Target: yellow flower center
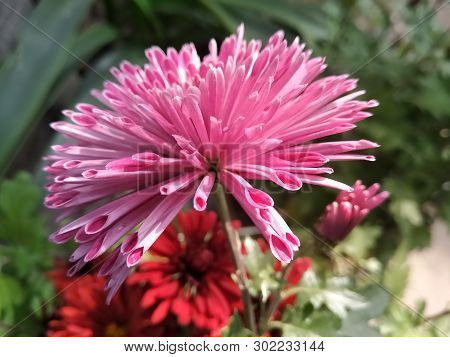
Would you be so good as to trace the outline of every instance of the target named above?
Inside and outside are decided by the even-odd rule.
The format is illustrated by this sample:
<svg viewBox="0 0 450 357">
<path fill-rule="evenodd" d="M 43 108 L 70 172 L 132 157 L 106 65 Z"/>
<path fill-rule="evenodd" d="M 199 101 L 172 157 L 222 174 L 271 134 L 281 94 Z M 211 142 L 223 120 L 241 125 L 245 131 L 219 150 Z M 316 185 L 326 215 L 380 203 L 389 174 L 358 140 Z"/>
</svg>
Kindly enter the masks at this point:
<svg viewBox="0 0 450 357">
<path fill-rule="evenodd" d="M 105 328 L 105 333 L 104 331 L 105 337 L 126 337 L 127 335 L 125 329 L 119 326 L 115 323 L 109 323 Z"/>
</svg>

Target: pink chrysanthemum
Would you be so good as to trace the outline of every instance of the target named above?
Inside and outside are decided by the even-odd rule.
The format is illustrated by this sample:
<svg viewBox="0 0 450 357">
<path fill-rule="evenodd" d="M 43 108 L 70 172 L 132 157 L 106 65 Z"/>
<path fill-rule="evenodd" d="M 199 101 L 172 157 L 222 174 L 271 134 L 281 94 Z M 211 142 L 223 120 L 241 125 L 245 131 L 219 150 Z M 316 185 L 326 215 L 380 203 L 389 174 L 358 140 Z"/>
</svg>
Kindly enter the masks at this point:
<svg viewBox="0 0 450 357">
<path fill-rule="evenodd" d="M 74 123 L 56 122 L 51 127 L 71 139 L 70 143 L 54 146 L 46 170 L 50 176 L 45 204 L 52 209 L 64 209 L 63 218 L 86 210 L 90 212 L 65 225 L 51 236 L 52 242 L 63 243 L 73 238 L 80 245 L 70 259 L 75 263 L 69 273 L 73 274 L 87 262 L 114 248 L 99 273 L 112 276 L 107 286 L 113 293 L 124 280 L 130 267 L 135 265 L 186 203 L 192 199 L 196 210 L 204 210 L 214 182 L 218 179 L 237 200 L 264 236 L 276 258 L 289 263 L 300 243 L 276 210 L 272 198 L 266 193 L 253 187 L 247 180 L 269 180 L 288 190 L 299 190 L 303 183 L 320 185 L 351 191 L 351 187 L 322 176 L 334 171 L 323 164 L 338 160 L 373 160 L 372 156 L 350 154 L 355 150 L 374 148 L 379 145 L 365 140 L 309 143 L 315 139 L 355 129 L 355 123 L 370 116 L 366 109 L 376 106 L 378 102 L 354 100 L 365 91 L 354 91 L 357 81 L 345 75 L 316 78 L 325 69 L 324 58 L 311 58 L 311 54 L 297 38 L 288 46 L 282 31 L 273 34 L 265 48 L 259 40 L 244 41 L 243 25 L 235 34 L 224 40 L 219 50 L 214 40 L 210 41 L 209 52 L 201 61 L 193 44 L 184 45 L 179 52 L 170 47 L 166 53 L 154 46 L 145 52 L 149 62 L 142 67 L 125 62 L 111 71 L 118 82 L 105 82 L 103 91 L 93 91 L 93 95 L 104 104 L 102 108 L 88 104 L 79 104 L 76 111 L 67 110 L 62 113 Z"/>
<path fill-rule="evenodd" d="M 342 240 L 366 217 L 368 213 L 386 200 L 389 196 L 389 192 L 386 191 L 379 193 L 380 185 L 376 183 L 367 188 L 358 179 L 353 186 L 353 192 L 347 192 L 344 191 L 339 194 L 335 201 L 326 206 L 325 212 L 319 219 L 316 225 L 316 231 L 329 241 L 334 243 Z"/>
</svg>

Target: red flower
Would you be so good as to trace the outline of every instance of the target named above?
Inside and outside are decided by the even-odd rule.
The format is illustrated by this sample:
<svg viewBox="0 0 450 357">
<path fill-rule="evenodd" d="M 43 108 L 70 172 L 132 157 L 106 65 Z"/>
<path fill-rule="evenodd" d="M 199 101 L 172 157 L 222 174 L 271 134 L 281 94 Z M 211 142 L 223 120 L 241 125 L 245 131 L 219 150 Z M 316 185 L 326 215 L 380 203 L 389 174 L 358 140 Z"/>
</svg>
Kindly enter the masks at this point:
<svg viewBox="0 0 450 357">
<path fill-rule="evenodd" d="M 305 272 L 311 267 L 312 263 L 311 259 L 308 257 L 301 257 L 303 258 L 298 258 L 293 261 L 288 268 L 289 269 L 286 280 L 285 289 L 298 285 Z M 291 295 L 282 300 L 279 305 L 277 313 L 275 315 L 281 316 L 281 314 L 285 307 L 289 305 L 293 305 L 296 301 L 297 295 Z M 275 271 L 281 271 L 281 264 L 278 260 L 275 265 Z M 274 317 L 277 318 L 277 316 Z"/>
<path fill-rule="evenodd" d="M 64 276 L 64 270 L 58 270 L 51 273 L 56 288 L 62 297 L 63 305 L 57 310 L 55 318 L 48 323 L 47 335 L 51 337 L 72 337 L 77 336 L 81 337 L 102 336 L 146 336 L 157 335 L 161 333 L 149 324 L 148 315 L 145 310 L 139 307 L 139 302 L 142 296 L 142 289 L 137 286 L 123 286 L 112 300 L 109 306 L 105 304 L 106 294 L 104 290 L 104 278 L 89 274 L 80 277 L 68 278 Z"/>
<path fill-rule="evenodd" d="M 175 316 L 179 325 L 192 327 L 207 334 L 213 334 L 226 325 L 234 310 L 241 305 L 241 301 L 239 288 L 231 278 L 234 268 L 225 233 L 214 212 L 201 212 L 191 211 L 187 213 L 179 213 L 178 218 L 180 232 L 176 231 L 174 226 L 169 226 L 162 235 L 154 244 L 150 250 L 151 260 L 141 264 L 135 274 L 129 278 L 129 283 L 134 284 L 138 283 L 143 284 L 147 289 L 141 301 L 141 307 L 152 309 L 150 322 L 154 327 Z"/>
</svg>

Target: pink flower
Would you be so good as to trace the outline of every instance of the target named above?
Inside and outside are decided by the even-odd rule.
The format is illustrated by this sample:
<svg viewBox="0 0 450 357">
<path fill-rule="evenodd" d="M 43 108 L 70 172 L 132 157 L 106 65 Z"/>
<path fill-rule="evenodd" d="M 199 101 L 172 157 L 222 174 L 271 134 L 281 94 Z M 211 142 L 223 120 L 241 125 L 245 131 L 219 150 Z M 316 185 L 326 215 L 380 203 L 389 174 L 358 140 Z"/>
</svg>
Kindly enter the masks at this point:
<svg viewBox="0 0 450 357">
<path fill-rule="evenodd" d="M 78 104 L 75 111 L 67 110 L 62 113 L 73 122 L 56 122 L 51 126 L 71 140 L 67 144 L 53 146 L 54 154 L 48 157 L 49 191 L 45 201 L 47 207 L 64 210 L 60 219 L 83 212 L 81 217 L 65 225 L 51 236 L 52 242 L 61 243 L 74 239 L 80 245 L 70 258 L 74 265 L 68 273 L 73 274 L 87 262 L 112 250 L 99 274 L 112 276 L 106 286 L 114 292 L 127 276 L 129 268 L 136 265 L 184 205 L 192 198 L 195 210 L 204 210 L 215 180 L 219 180 L 233 195 L 261 231 L 276 258 L 289 263 L 300 243 L 276 210 L 272 198 L 266 193 L 253 187 L 247 180 L 269 180 L 288 190 L 299 190 L 303 183 L 320 185 L 351 191 L 349 186 L 322 176 L 334 172 L 326 163 L 338 160 L 374 160 L 372 156 L 351 154 L 355 150 L 375 148 L 377 144 L 365 140 L 310 143 L 312 140 L 352 130 L 357 122 L 370 116 L 365 110 L 377 105 L 376 101 L 355 100 L 365 91 L 354 91 L 357 81 L 345 75 L 317 78 L 325 69 L 324 58 L 311 58 L 311 52 L 297 39 L 289 46 L 280 31 L 273 35 L 265 46 L 258 40 L 245 41 L 242 25 L 235 34 L 226 39 L 218 49 L 216 42 L 211 40 L 208 54 L 201 61 L 193 44 L 184 45 L 179 52 L 170 47 L 166 53 L 154 46 L 145 52 L 149 62 L 142 67 L 126 62 L 111 70 L 117 82 L 106 81 L 102 91 L 91 92 L 103 105 Z"/>
<path fill-rule="evenodd" d="M 326 206 L 325 212 L 319 219 L 316 225 L 316 231 L 329 241 L 334 242 L 342 241 L 366 216 L 369 212 L 378 206 L 389 197 L 389 192 L 386 191 L 378 193 L 380 185 L 376 183 L 367 188 L 358 179 L 353 186 L 353 192 L 349 193 L 344 191 L 340 193 L 334 202 Z"/>
</svg>

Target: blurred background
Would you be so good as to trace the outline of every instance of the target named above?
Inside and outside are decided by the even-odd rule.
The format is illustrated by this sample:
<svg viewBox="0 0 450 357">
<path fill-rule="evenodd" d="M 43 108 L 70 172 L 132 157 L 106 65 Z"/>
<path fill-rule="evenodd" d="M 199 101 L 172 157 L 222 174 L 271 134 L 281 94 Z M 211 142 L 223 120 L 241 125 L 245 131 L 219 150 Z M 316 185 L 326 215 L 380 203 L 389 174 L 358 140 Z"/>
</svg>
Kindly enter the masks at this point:
<svg viewBox="0 0 450 357">
<path fill-rule="evenodd" d="M 94 102 L 88 92 L 93 88 L 100 88 L 105 78 L 110 78 L 109 68 L 124 59 L 137 63 L 145 63 L 144 50 L 153 45 L 179 48 L 184 42 L 194 42 L 200 55 L 205 54 L 210 37 L 221 41 L 241 23 L 245 23 L 247 38 L 267 38 L 278 29 L 283 29 L 289 41 L 298 35 L 316 55 L 327 56 L 327 74 L 349 73 L 359 79 L 359 87 L 367 91 L 366 98 L 376 98 L 381 105 L 373 110 L 374 117 L 364 121 L 350 134 L 352 138 L 365 138 L 381 144 L 374 163 L 350 163 L 334 165 L 336 178 L 351 185 L 358 178 L 368 185 L 378 181 L 391 195 L 388 201 L 376 210 L 336 249 L 415 310 L 415 313 L 390 296 L 379 294 L 370 299 L 374 304 L 370 313 L 364 315 L 364 330 L 356 316 L 340 325 L 346 328 L 344 335 L 379 334 L 390 336 L 437 335 L 436 329 L 419 316 L 424 316 L 442 331 L 450 332 L 450 238 L 448 229 L 450 220 L 450 39 L 450 6 L 448 1 L 406 0 L 347 0 L 337 1 L 315 0 L 47 0 L 0 0 L 0 332 L 16 335 L 44 335 L 46 323 L 58 302 L 47 273 L 52 268 L 55 257 L 67 258 L 72 247 L 53 247 L 46 239 L 53 228 L 51 215 L 42 205 L 44 178 L 41 158 L 59 139 L 48 124 L 61 118 L 61 110 L 72 107 L 79 102 Z M 335 198 L 336 191 L 309 188 L 298 194 L 278 194 L 277 204 L 305 226 L 312 228 L 326 205 Z M 333 263 L 333 275 L 350 276 L 358 290 L 358 274 L 337 257 Z M 320 266 L 320 258 L 314 260 L 313 238 L 299 228 L 295 229 L 303 239 L 304 253 L 313 257 L 314 264 Z"/>
</svg>

